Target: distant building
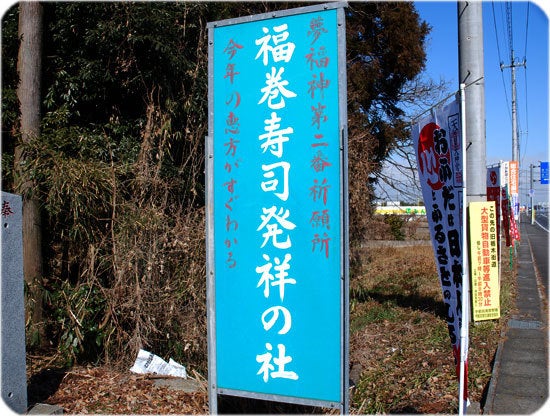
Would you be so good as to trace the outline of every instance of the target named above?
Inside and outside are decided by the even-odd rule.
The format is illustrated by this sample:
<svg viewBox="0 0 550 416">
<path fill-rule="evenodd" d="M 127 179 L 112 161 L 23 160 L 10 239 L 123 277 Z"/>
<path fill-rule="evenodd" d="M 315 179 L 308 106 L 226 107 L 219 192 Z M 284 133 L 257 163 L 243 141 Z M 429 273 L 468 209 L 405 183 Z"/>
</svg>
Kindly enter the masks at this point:
<svg viewBox="0 0 550 416">
<path fill-rule="evenodd" d="M 375 214 L 382 215 L 386 214 L 405 215 L 426 215 L 426 210 L 424 206 L 400 206 L 399 203 L 396 204 L 388 202 L 386 206 L 382 206 L 381 204 L 377 204 L 375 210 Z"/>
</svg>

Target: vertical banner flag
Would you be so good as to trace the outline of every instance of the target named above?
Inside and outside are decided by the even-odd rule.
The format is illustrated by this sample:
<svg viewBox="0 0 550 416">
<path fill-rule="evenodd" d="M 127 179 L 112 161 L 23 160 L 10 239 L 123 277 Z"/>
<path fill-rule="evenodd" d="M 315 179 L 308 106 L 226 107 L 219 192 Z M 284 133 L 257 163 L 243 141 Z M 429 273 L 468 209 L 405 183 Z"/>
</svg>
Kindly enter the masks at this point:
<svg viewBox="0 0 550 416">
<path fill-rule="evenodd" d="M 500 318 L 499 277 L 499 265 L 497 241 L 497 213 L 495 201 L 489 202 L 470 202 L 469 207 L 469 229 L 471 282 L 473 317 L 473 321 L 496 319 Z"/>
<path fill-rule="evenodd" d="M 500 233 L 501 203 L 501 166 L 500 165 L 496 166 L 487 168 L 487 201 L 495 201 L 496 217 L 497 249 L 497 253 L 500 253 Z"/>
<path fill-rule="evenodd" d="M 491 185 L 491 178 L 498 177 L 501 191 L 500 205 L 502 213 L 497 224 L 498 229 L 500 230 L 499 225 L 502 225 L 507 247 L 512 246 L 514 240 L 520 240 L 519 230 L 517 226 L 516 217 L 516 209 L 519 216 L 519 203 L 516 202 L 519 200 L 519 184 L 518 163 L 513 161 L 501 161 L 499 171 L 493 174 L 489 171 L 496 168 L 488 168 L 487 189 L 487 199 L 496 201 L 494 193 L 496 188 Z M 516 192 L 515 197 L 511 195 L 513 190 Z M 497 202 L 497 214 L 499 210 Z"/>
<path fill-rule="evenodd" d="M 446 313 L 446 318 L 458 376 L 459 374 L 461 321 L 463 301 L 462 285 L 463 263 L 462 231 L 463 187 L 461 127 L 459 104 L 456 100 L 447 105 L 433 110 L 431 115 L 411 127 L 417 160 L 418 172 L 430 230 L 431 238 L 442 290 Z"/>
<path fill-rule="evenodd" d="M 501 169 L 500 170 L 501 187 L 504 187 L 509 185 L 509 162 L 507 161 L 501 161 L 500 164 Z"/>
<path fill-rule="evenodd" d="M 343 3 L 331 3 L 209 23 L 209 136 L 207 140 L 208 164 L 208 259 L 209 387 L 211 396 L 220 394 L 342 408 L 347 405 L 347 212 L 347 164 L 345 34 Z"/>
<path fill-rule="evenodd" d="M 509 171 L 509 191 L 511 198 L 513 214 L 516 221 L 519 219 L 519 165 L 518 161 L 508 161 Z"/>
<path fill-rule="evenodd" d="M 511 233 L 511 226 L 512 220 L 515 222 L 513 215 L 513 212 L 511 207 L 511 203 L 508 192 L 508 186 L 506 185 L 501 188 L 501 200 L 502 218 L 502 222 L 506 244 L 507 248 L 513 245 Z"/>
<path fill-rule="evenodd" d="M 515 232 L 512 236 L 512 224 L 515 224 L 514 212 L 512 208 L 512 201 L 510 197 L 510 161 L 501 161 L 500 164 L 501 200 L 502 218 L 502 223 L 507 247 L 513 246 L 513 238 L 517 236 L 519 240 L 519 236 Z"/>
<path fill-rule="evenodd" d="M 508 230 L 507 239 L 507 246 L 514 246 L 514 240 L 520 241 L 519 229 L 517 225 L 517 221 L 519 218 L 519 178 L 518 161 L 508 161 L 502 163 L 504 174 L 504 181 L 502 182 L 503 190 L 503 217 L 506 210 L 508 214 L 503 220 Z M 506 203 L 506 208 L 504 208 L 504 203 Z"/>
<path fill-rule="evenodd" d="M 512 205 L 513 201 L 514 200 L 509 198 L 511 197 L 508 194 L 508 201 L 510 205 L 509 212 L 510 213 L 509 218 L 509 224 L 511 244 L 512 246 L 514 245 L 514 241 L 520 241 L 520 236 L 518 224 L 514 213 L 514 209 Z M 519 213 L 519 203 L 517 204 L 518 210 Z M 516 201 L 517 199 L 517 194 L 516 196 Z"/>
</svg>

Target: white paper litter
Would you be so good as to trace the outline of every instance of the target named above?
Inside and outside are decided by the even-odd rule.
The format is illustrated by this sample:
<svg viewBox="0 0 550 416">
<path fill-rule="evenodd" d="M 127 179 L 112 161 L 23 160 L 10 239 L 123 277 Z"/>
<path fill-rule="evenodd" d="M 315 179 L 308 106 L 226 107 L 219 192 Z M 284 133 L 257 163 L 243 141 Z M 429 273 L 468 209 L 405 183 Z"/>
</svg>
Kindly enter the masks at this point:
<svg viewBox="0 0 550 416">
<path fill-rule="evenodd" d="M 168 363 L 158 356 L 152 353 L 142 349 L 140 349 L 134 364 L 130 369 L 130 371 L 140 374 L 154 373 L 160 375 L 174 376 L 175 377 L 187 378 L 186 369 L 184 366 L 178 363 L 171 358 Z"/>
</svg>

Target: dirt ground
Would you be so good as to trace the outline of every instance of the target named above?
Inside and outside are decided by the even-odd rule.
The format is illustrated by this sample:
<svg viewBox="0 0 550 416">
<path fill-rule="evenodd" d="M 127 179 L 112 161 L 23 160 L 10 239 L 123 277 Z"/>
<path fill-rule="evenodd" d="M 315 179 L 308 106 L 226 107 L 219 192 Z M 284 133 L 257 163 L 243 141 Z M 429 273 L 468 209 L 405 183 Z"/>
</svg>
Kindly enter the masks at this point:
<svg viewBox="0 0 550 416">
<path fill-rule="evenodd" d="M 62 407 L 64 414 L 205 414 L 209 413 L 206 379 L 197 373 L 190 376 L 200 385 L 198 391 L 192 394 L 166 387 L 155 386 L 156 375 L 140 375 L 107 367 L 79 366 L 64 369 L 52 362 L 52 357 L 30 356 L 28 368 L 28 392 L 29 408 L 38 403 L 45 403 Z M 409 357 L 397 366 L 391 362 L 394 355 L 402 353 L 392 346 L 400 332 L 392 323 L 377 323 L 379 331 L 375 336 L 372 332 L 373 326 L 369 327 L 370 335 L 367 340 L 358 333 L 352 340 L 353 345 L 364 344 L 364 349 L 356 348 L 351 352 L 355 365 L 352 371 L 363 373 L 363 378 L 356 381 L 358 385 L 352 387 L 351 414 L 373 413 L 372 406 L 367 409 L 366 400 L 386 402 L 379 404 L 381 412 L 416 414 L 446 414 L 455 412 L 457 401 L 453 391 L 457 386 L 452 363 L 449 357 L 449 351 L 434 349 L 422 352 L 418 357 Z M 480 402 L 489 377 L 471 382 L 470 393 L 472 400 Z M 490 369 L 494 346 L 488 345 L 484 351 L 477 350 L 475 355 L 486 361 L 485 366 Z M 371 372 L 373 377 L 364 377 L 365 372 Z M 364 390 L 361 394 L 355 392 L 356 388 Z M 237 409 L 229 413 L 244 413 Z M 287 409 L 284 413 L 295 413 Z M 297 413 L 310 413 L 301 411 Z"/>
<path fill-rule="evenodd" d="M 441 303 L 441 294 L 433 263 L 432 247 L 418 247 L 390 248 L 368 248 L 371 260 L 365 274 L 352 282 L 350 297 L 350 363 L 352 384 L 350 414 L 445 414 L 456 413 L 458 409 L 457 391 L 458 385 L 450 344 Z M 66 414 L 209 414 L 206 375 L 188 369 L 189 376 L 199 385 L 198 391 L 191 393 L 155 385 L 156 376 L 141 375 L 104 366 L 75 366 L 63 369 L 61 357 L 54 352 L 27 356 L 28 404 L 43 403 L 61 406 Z M 469 373 L 469 395 L 471 402 L 482 402 L 490 381 L 494 357 L 500 338 L 500 333 L 512 305 L 510 299 L 503 299 L 508 305 L 499 321 L 470 324 Z M 247 411 L 254 413 L 277 413 L 280 408 L 265 408 L 260 412 L 254 406 Z M 503 268 L 503 284 L 510 286 L 512 272 Z M 320 409 L 307 412 L 285 407 L 282 413 L 311 413 Z M 231 406 L 229 413 L 244 413 L 246 409 Z"/>
<path fill-rule="evenodd" d="M 192 376 L 200 384 L 199 392 L 189 393 L 167 387 L 159 387 L 155 385 L 156 376 L 135 374 L 130 372 L 122 372 L 105 366 L 97 367 L 76 366 L 71 368 L 62 368 L 56 364 L 56 356 L 31 356 L 27 358 L 28 386 L 28 400 L 30 407 L 36 403 L 45 403 L 60 406 L 66 414 L 208 414 L 208 401 L 205 380 L 196 373 Z"/>
</svg>

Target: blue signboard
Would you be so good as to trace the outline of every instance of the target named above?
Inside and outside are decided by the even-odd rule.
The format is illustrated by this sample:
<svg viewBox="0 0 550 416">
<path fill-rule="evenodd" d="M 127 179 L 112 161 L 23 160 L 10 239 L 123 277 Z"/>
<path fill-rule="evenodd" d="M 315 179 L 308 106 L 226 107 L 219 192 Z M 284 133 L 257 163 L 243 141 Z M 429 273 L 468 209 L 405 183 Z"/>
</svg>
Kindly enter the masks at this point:
<svg viewBox="0 0 550 416">
<path fill-rule="evenodd" d="M 342 4 L 332 3 L 209 24 L 210 49 L 209 64 L 208 209 L 209 384 L 211 397 L 224 394 L 344 408 L 347 391 L 347 218 L 345 212 L 346 184 L 346 130 L 345 27 Z"/>
<path fill-rule="evenodd" d="M 542 184 L 548 184 L 549 182 L 549 162 L 540 162 L 540 173 L 541 171 L 540 182 Z"/>
</svg>

